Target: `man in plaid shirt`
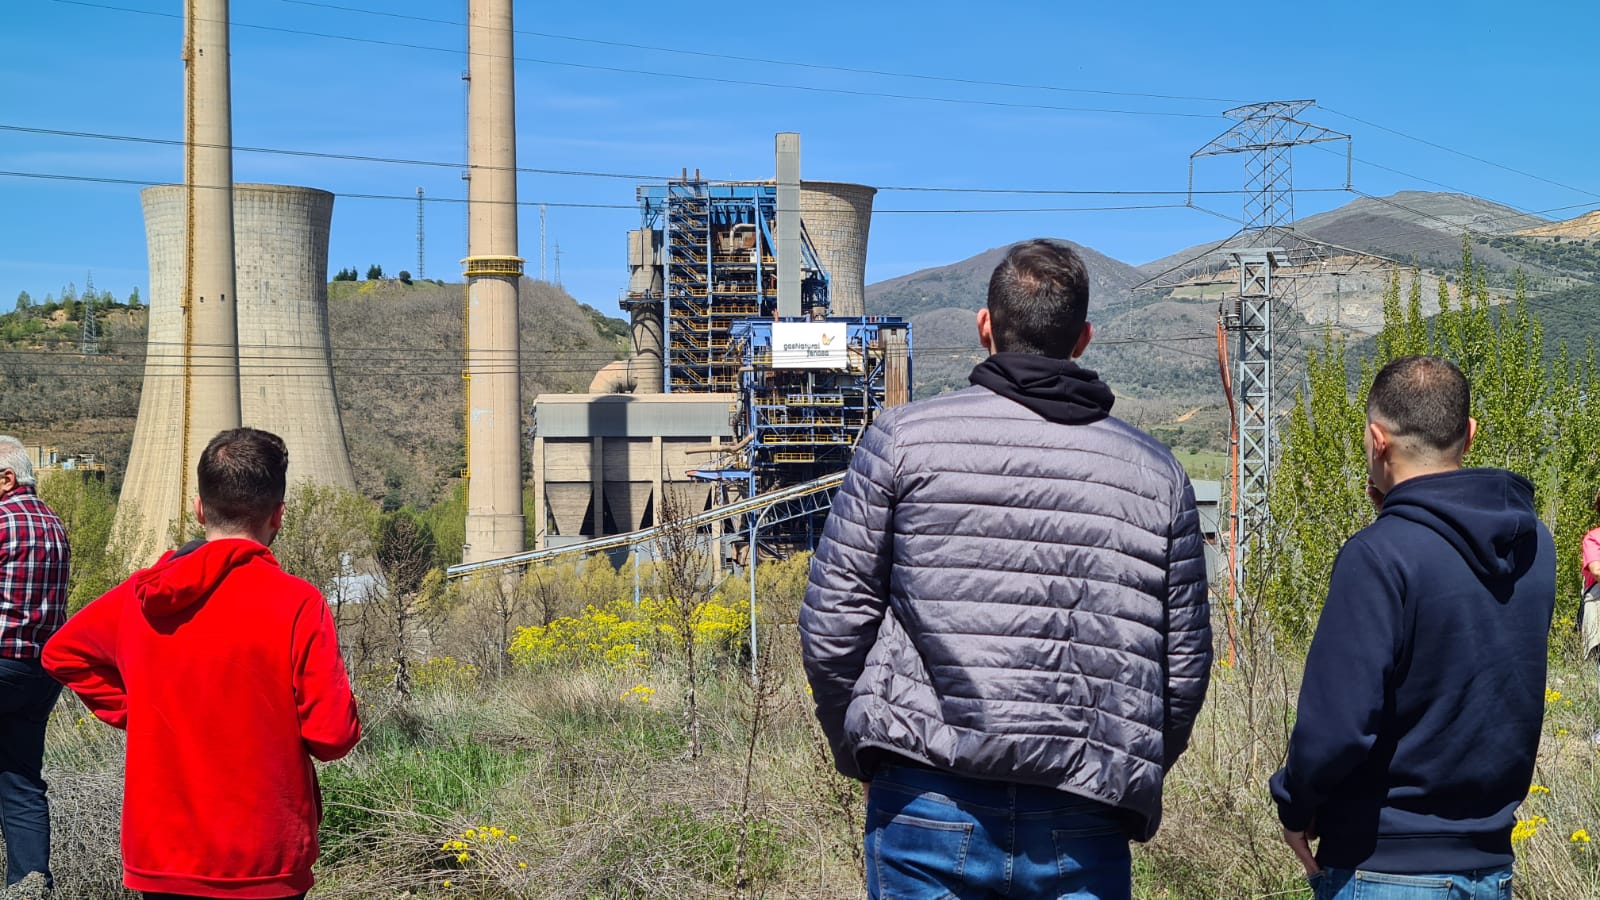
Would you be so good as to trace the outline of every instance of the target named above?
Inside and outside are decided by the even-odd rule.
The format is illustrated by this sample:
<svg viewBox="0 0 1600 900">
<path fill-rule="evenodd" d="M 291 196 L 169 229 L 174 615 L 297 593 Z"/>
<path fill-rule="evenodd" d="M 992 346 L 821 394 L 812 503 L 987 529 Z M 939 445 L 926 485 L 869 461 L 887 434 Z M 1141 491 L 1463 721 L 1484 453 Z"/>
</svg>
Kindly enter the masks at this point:
<svg viewBox="0 0 1600 900">
<path fill-rule="evenodd" d="M 46 723 L 61 688 L 43 669 L 40 662 L 42 646 L 65 621 L 70 551 L 64 527 L 54 512 L 36 494 L 32 463 L 22 443 L 14 438 L 0 435 L 0 834 L 4 840 L 7 858 L 6 885 L 15 884 L 34 871 L 43 874 L 49 884 L 50 827 L 46 785 L 41 775 Z"/>
</svg>

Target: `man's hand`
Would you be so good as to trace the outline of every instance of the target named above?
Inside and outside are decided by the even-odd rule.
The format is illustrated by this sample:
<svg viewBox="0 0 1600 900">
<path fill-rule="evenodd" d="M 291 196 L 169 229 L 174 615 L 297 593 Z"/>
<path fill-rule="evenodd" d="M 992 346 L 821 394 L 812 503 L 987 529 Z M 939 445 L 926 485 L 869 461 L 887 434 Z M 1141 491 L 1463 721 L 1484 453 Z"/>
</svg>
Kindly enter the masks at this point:
<svg viewBox="0 0 1600 900">
<path fill-rule="evenodd" d="M 1285 841 L 1293 851 L 1304 869 L 1307 877 L 1314 875 L 1321 871 L 1310 845 L 1311 841 L 1316 840 L 1315 823 L 1303 831 L 1294 831 L 1284 828 L 1283 835 Z"/>
</svg>

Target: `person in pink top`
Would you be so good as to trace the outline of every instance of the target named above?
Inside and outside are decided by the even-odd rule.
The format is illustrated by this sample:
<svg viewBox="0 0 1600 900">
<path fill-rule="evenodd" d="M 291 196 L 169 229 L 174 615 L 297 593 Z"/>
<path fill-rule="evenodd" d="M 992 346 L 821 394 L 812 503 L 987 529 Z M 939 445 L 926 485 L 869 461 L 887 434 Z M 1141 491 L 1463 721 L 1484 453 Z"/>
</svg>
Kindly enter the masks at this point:
<svg viewBox="0 0 1600 900">
<path fill-rule="evenodd" d="M 1581 543 L 1581 559 L 1583 586 L 1584 590 L 1579 613 L 1579 622 L 1585 656 L 1588 660 L 1600 658 L 1600 590 L 1595 589 L 1600 580 L 1600 526 L 1587 532 Z M 1600 514 L 1600 494 L 1596 494 L 1594 505 L 1595 512 Z M 1592 743 L 1600 745 L 1600 729 L 1591 738 Z"/>
<path fill-rule="evenodd" d="M 1581 553 L 1583 588 L 1586 599 L 1600 578 L 1600 526 L 1587 532 L 1582 541 Z M 1600 495 L 1597 495 L 1594 506 L 1596 512 L 1600 514 Z"/>
</svg>

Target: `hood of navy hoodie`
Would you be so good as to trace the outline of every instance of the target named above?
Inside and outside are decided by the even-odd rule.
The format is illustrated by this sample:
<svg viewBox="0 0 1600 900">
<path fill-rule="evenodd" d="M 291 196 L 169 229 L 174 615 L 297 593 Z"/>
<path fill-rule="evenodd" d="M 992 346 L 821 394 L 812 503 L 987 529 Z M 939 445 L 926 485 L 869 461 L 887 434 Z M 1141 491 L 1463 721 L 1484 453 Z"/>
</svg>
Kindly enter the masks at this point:
<svg viewBox="0 0 1600 900">
<path fill-rule="evenodd" d="M 1437 533 L 1457 550 L 1479 578 L 1504 578 L 1527 569 L 1538 550 L 1538 521 L 1534 508 L 1534 486 L 1525 478 L 1509 471 L 1485 468 L 1460 470 L 1414 477 L 1399 484 L 1384 498 L 1380 517 L 1396 517 L 1420 524 Z"/>
</svg>

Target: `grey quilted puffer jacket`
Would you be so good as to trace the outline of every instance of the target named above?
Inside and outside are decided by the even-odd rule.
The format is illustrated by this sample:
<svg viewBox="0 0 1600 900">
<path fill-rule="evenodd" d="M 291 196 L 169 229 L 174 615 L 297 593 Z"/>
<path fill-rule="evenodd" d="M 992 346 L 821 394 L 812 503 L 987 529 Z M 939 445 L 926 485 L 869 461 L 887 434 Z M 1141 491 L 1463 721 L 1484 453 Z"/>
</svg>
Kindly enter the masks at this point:
<svg viewBox="0 0 1600 900">
<path fill-rule="evenodd" d="M 876 749 L 970 777 L 1047 786 L 1101 801 L 1128 812 L 1131 837 L 1147 841 L 1159 828 L 1163 776 L 1185 748 L 1209 681 L 1211 634 L 1202 542 L 1192 488 L 1174 456 L 1151 437 L 1113 417 L 1082 425 L 1058 424 L 982 386 L 886 411 L 862 438 L 814 558 L 800 623 L 805 665 L 821 722 L 841 773 L 867 779 Z"/>
</svg>

